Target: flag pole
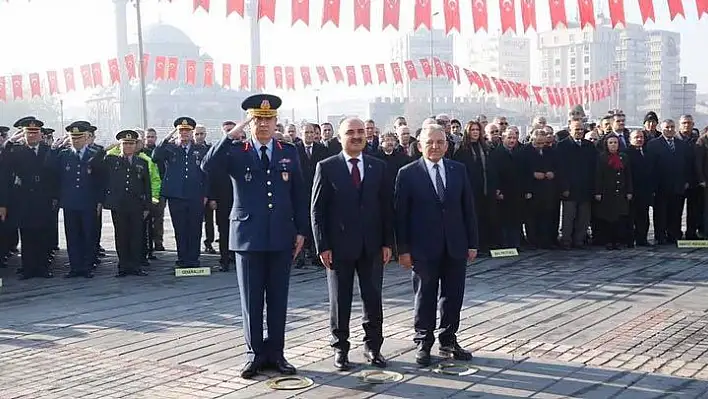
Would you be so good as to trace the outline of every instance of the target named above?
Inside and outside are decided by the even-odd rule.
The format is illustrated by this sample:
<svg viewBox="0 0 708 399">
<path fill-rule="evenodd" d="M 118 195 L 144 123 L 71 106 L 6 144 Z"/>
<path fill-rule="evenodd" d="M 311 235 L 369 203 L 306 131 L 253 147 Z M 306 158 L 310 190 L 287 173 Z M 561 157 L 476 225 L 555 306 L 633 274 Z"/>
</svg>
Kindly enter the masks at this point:
<svg viewBox="0 0 708 399">
<path fill-rule="evenodd" d="M 140 100 L 141 114 L 141 121 L 143 130 L 147 130 L 148 126 L 147 118 L 146 91 L 145 79 L 143 66 L 144 52 L 143 41 L 141 7 L 141 0 L 135 0 L 137 29 L 138 51 L 138 63 L 137 67 L 139 79 Z"/>
</svg>

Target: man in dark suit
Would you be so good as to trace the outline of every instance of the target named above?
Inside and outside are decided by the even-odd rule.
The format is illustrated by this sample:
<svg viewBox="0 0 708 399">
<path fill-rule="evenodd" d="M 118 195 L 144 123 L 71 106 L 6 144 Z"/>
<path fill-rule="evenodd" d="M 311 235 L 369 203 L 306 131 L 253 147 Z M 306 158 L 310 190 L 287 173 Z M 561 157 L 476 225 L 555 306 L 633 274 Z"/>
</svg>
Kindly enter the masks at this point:
<svg viewBox="0 0 708 399">
<path fill-rule="evenodd" d="M 348 359 L 349 343 L 349 325 L 355 271 L 358 276 L 364 311 L 363 324 L 365 349 L 364 354 L 371 364 L 378 367 L 386 367 L 386 361 L 380 351 L 383 340 L 382 326 L 383 322 L 382 299 L 383 266 L 390 261 L 393 242 L 391 186 L 386 174 L 386 163 L 363 153 L 366 144 L 364 123 L 359 118 L 350 118 L 341 123 L 338 133 L 344 148 L 342 152 L 317 164 L 314 180 L 311 208 L 312 227 L 316 248 L 322 262 L 327 269 L 330 304 L 330 326 L 333 338 L 332 343 L 335 352 L 334 365 L 339 370 L 347 370 L 351 367 Z"/>
<path fill-rule="evenodd" d="M 415 315 L 414 326 L 416 333 L 414 340 L 418 346 L 416 362 L 426 367 L 431 361 L 430 351 L 434 341 L 434 333 L 436 326 L 436 307 L 440 288 L 440 319 L 439 349 L 442 356 L 459 360 L 470 360 L 472 355 L 458 344 L 456 334 L 459 327 L 460 313 L 464 294 L 466 262 L 476 259 L 478 244 L 477 221 L 474 208 L 472 188 L 463 164 L 443 158 L 449 146 L 443 127 L 433 124 L 423 127 L 418 146 L 423 155 L 419 160 L 407 165 L 400 170 L 396 179 L 395 196 L 396 241 L 400 264 L 407 269 L 412 268 L 415 294 Z"/>
<path fill-rule="evenodd" d="M 629 244 L 640 246 L 650 246 L 647 238 L 649 227 L 649 207 L 653 204 L 655 187 L 653 166 L 651 161 L 644 150 L 645 142 L 645 132 L 641 130 L 635 130 L 630 135 L 630 147 L 625 151 L 629 158 L 633 190 L 633 196 L 630 206 L 630 229 L 633 233 Z"/>
<path fill-rule="evenodd" d="M 326 158 L 330 155 L 326 147 L 315 139 L 315 126 L 311 123 L 306 123 L 301 126 L 300 135 L 301 133 L 301 140 L 294 144 L 298 152 L 300 164 L 307 194 L 307 200 L 311 198 L 315 169 L 318 162 Z M 308 234 L 305 245 L 305 250 L 296 262 L 297 267 L 302 266 L 306 257 L 310 258 L 312 262 L 318 264 L 319 260 L 316 255 L 311 234 Z"/>
</svg>

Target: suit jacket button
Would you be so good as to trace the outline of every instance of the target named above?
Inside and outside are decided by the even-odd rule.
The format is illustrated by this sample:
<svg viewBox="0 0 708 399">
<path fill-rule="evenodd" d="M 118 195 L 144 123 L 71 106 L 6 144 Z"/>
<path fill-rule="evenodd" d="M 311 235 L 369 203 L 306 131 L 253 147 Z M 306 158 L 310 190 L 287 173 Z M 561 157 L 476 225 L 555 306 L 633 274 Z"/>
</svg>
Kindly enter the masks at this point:
<svg viewBox="0 0 708 399">
<path fill-rule="evenodd" d="M 266 183 L 269 187 L 271 185 L 271 181 L 267 181 Z"/>
<path fill-rule="evenodd" d="M 270 192 L 268 192 L 267 195 L 268 197 L 272 197 L 272 193 Z"/>
<path fill-rule="evenodd" d="M 268 208 L 271 209 L 273 208 L 273 204 L 268 204 Z"/>
</svg>

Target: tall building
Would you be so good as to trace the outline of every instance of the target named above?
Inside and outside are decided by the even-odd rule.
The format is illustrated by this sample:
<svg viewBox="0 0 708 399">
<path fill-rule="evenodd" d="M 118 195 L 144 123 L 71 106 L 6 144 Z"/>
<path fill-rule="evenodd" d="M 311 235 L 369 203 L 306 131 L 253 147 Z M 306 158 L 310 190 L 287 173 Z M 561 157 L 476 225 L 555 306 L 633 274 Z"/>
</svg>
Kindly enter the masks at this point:
<svg viewBox="0 0 708 399">
<path fill-rule="evenodd" d="M 471 69 L 477 72 L 486 74 L 491 77 L 495 77 L 510 81 L 527 83 L 531 81 L 531 46 L 529 38 L 506 35 L 493 35 L 484 40 L 472 40 L 468 42 L 469 64 Z M 528 102 L 522 100 L 509 98 L 495 93 L 485 95 L 485 101 L 495 103 L 497 107 L 505 109 L 512 109 L 521 111 L 528 106 Z"/>
<path fill-rule="evenodd" d="M 647 77 L 647 68 L 649 57 L 647 42 L 647 33 L 641 25 L 629 24 L 626 29 L 619 30 L 616 52 L 615 66 L 619 79 L 619 85 L 614 102 L 624 111 L 630 121 L 642 122 L 645 114 L 645 105 L 650 81 Z"/>
<path fill-rule="evenodd" d="M 656 30 L 647 32 L 647 42 L 648 58 L 646 75 L 647 81 L 647 94 L 643 110 L 656 112 L 661 119 L 679 117 L 672 113 L 672 86 L 680 83 L 680 33 Z"/>
<path fill-rule="evenodd" d="M 687 114 L 693 115 L 696 111 L 697 95 L 697 85 L 694 83 L 688 83 L 686 76 L 680 77 L 679 82 L 671 85 L 671 94 L 670 101 L 671 105 L 669 117 L 676 120 L 682 115 Z"/>
<path fill-rule="evenodd" d="M 430 31 L 421 30 L 401 36 L 392 46 L 392 61 L 401 63 L 402 73 L 406 74 L 403 62 L 407 60 L 412 60 L 418 68 L 419 76 L 418 80 L 411 81 L 404 76 L 403 85 L 397 85 L 394 89 L 393 96 L 403 98 L 420 101 L 429 101 L 432 92 L 434 97 L 439 101 L 445 101 L 452 102 L 454 94 L 454 83 L 448 80 L 446 76 L 437 77 L 433 68 L 433 78 L 427 78 L 421 73 L 420 64 L 420 59 L 431 59 L 431 55 L 438 58 L 443 62 L 454 62 L 454 40 L 453 35 L 446 35 L 442 29 L 434 29 Z"/>
</svg>

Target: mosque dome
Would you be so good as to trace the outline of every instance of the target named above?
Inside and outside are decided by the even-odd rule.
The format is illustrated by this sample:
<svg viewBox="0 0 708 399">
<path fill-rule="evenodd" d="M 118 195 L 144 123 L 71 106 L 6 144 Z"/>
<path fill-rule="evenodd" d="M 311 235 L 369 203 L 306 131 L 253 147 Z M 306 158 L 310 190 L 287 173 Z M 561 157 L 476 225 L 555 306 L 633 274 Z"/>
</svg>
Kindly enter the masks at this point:
<svg viewBox="0 0 708 399">
<path fill-rule="evenodd" d="M 146 27 L 143 33 L 143 41 L 147 44 L 159 44 L 182 45 L 195 46 L 194 42 L 190 39 L 188 35 L 178 28 L 170 25 L 162 24 L 155 24 Z"/>
</svg>

